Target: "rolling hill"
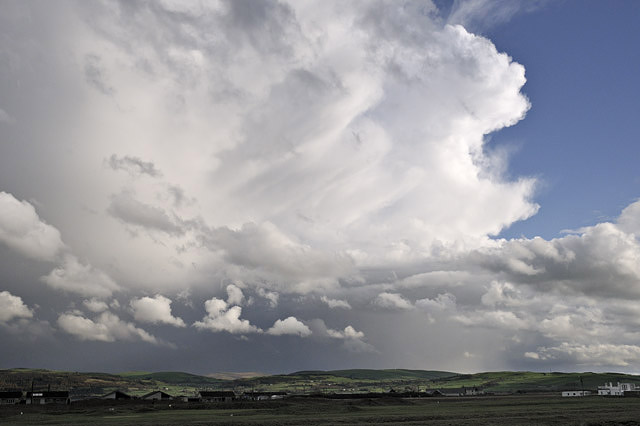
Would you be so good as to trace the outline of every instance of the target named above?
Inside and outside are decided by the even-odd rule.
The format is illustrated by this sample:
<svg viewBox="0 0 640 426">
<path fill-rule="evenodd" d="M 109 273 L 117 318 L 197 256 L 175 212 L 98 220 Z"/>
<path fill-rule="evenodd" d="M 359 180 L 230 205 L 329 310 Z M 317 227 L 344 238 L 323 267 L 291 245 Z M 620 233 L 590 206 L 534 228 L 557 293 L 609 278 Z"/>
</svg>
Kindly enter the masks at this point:
<svg viewBox="0 0 640 426">
<path fill-rule="evenodd" d="M 437 389 L 443 390 L 466 387 L 480 387 L 486 392 L 501 393 L 526 393 L 557 392 L 561 390 L 595 389 L 606 382 L 628 382 L 640 385 L 640 376 L 617 373 L 603 373 L 521 372 L 515 371 L 487 372 L 472 374 L 460 374 L 452 372 L 423 370 L 391 369 L 384 370 L 362 369 L 324 371 L 300 371 L 288 374 L 253 377 L 243 377 L 242 373 L 231 373 L 241 378 L 227 380 L 181 372 L 129 372 L 118 374 L 91 372 L 71 372 L 21 368 L 0 371 L 0 390 L 23 389 L 69 389 L 73 395 L 102 395 L 116 388 L 137 396 L 152 390 L 162 389 L 171 394 L 189 394 L 201 389 L 211 389 L 245 391 L 284 391 L 296 393 L 348 393 L 402 391 L 421 391 Z"/>
<path fill-rule="evenodd" d="M 429 380 L 441 378 L 458 376 L 456 373 L 440 371 L 420 370 L 394 369 L 385 369 L 381 370 L 369 369 L 352 369 L 348 370 L 316 371 L 301 371 L 289 374 L 292 376 L 319 376 L 323 375 L 347 378 L 357 380 L 383 380 L 406 379 L 425 379 Z"/>
</svg>

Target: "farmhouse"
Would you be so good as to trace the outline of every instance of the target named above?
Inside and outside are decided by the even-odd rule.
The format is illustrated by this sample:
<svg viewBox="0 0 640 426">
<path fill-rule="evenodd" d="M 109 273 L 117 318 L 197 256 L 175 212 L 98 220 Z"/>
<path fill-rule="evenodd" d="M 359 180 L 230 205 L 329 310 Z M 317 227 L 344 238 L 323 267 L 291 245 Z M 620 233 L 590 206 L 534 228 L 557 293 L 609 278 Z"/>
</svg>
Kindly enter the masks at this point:
<svg viewBox="0 0 640 426">
<path fill-rule="evenodd" d="M 229 402 L 235 399 L 235 395 L 233 391 L 199 391 L 200 400 L 203 402 Z"/>
<path fill-rule="evenodd" d="M 154 391 L 149 393 L 142 396 L 141 399 L 146 400 L 170 400 L 174 397 L 164 392 L 160 391 Z"/>
<path fill-rule="evenodd" d="M 123 400 L 128 400 L 133 398 L 131 396 L 121 391 L 117 390 L 115 390 L 99 398 L 102 399 Z"/>
<path fill-rule="evenodd" d="M 69 391 L 38 391 L 36 392 L 27 392 L 26 399 L 26 404 L 70 404 Z"/>
<path fill-rule="evenodd" d="M 22 391 L 0 391 L 0 405 L 4 405 L 19 404 L 22 398 Z"/>
<path fill-rule="evenodd" d="M 468 396 L 473 396 L 485 394 L 483 390 L 477 387 L 463 387 L 463 395 Z"/>
<path fill-rule="evenodd" d="M 186 402 L 200 402 L 200 398 L 198 397 L 191 396 L 185 395 L 179 395 L 175 397 L 174 398 L 174 399 L 179 401 Z"/>
<path fill-rule="evenodd" d="M 263 400 L 282 399 L 286 397 L 286 392 L 244 392 L 241 399 L 258 401 Z"/>
<path fill-rule="evenodd" d="M 574 391 L 562 391 L 562 397 L 580 397 L 592 395 L 590 391 L 585 391 L 581 390 L 577 391 L 573 390 Z"/>
<path fill-rule="evenodd" d="M 442 395 L 447 396 L 472 396 L 483 395 L 484 391 L 477 387 L 464 387 L 460 388 L 450 388 L 440 389 L 439 391 Z"/>
<path fill-rule="evenodd" d="M 632 383 L 618 383 L 614 386 L 610 381 L 608 384 L 606 382 L 604 386 L 598 386 L 598 395 L 605 396 L 623 396 L 627 393 L 634 393 L 640 389 L 639 387 Z"/>
</svg>

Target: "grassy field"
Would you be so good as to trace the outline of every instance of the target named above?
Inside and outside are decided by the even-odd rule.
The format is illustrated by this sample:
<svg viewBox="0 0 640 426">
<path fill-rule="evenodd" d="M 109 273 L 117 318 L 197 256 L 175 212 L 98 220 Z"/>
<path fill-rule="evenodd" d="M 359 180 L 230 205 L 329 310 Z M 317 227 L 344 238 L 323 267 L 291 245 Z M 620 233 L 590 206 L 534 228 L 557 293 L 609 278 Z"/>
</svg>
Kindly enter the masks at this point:
<svg viewBox="0 0 640 426">
<path fill-rule="evenodd" d="M 0 408 L 0 424 L 5 425 L 138 425 L 301 425 L 357 425 L 361 424 L 448 425 L 640 425 L 640 399 L 592 397 L 582 398 L 562 398 L 557 395 L 456 398 L 388 399 L 340 401 L 307 398 L 253 403 L 238 403 L 215 407 L 198 406 L 187 410 L 186 405 L 150 404 L 79 405 L 66 407 L 45 407 L 13 406 Z"/>
<path fill-rule="evenodd" d="M 397 392 L 420 391 L 439 389 L 445 392 L 450 389 L 466 387 L 478 387 L 489 393 L 517 393 L 558 392 L 562 390 L 576 390 L 584 388 L 594 391 L 606 382 L 628 382 L 640 385 L 640 376 L 610 373 L 515 372 L 511 371 L 462 374 L 440 371 L 394 369 L 390 370 L 373 370 L 363 369 L 324 371 L 302 371 L 290 374 L 224 380 L 181 372 L 132 372 L 117 374 L 68 372 L 32 369 L 0 370 L 0 389 L 15 389 L 30 390 L 32 382 L 38 391 L 49 387 L 53 390 L 69 390 L 73 397 L 99 396 L 116 389 L 137 397 L 153 390 L 162 390 L 172 395 L 191 395 L 202 389 L 245 391 L 282 391 L 299 394 L 388 392 L 392 389 Z"/>
<path fill-rule="evenodd" d="M 224 380 L 181 372 L 127 372 L 125 373 L 120 373 L 119 376 L 130 379 L 147 380 L 155 381 L 168 384 L 186 384 L 208 386 L 219 386 L 225 382 Z"/>
<path fill-rule="evenodd" d="M 511 393 L 552 392 L 566 390 L 590 389 L 594 391 L 606 382 L 626 382 L 640 385 L 640 376 L 611 373 L 514 372 L 510 371 L 469 374 L 461 374 L 438 371 L 408 370 L 337 370 L 335 371 L 303 371 L 285 375 L 277 375 L 234 381 L 235 386 L 242 388 L 250 388 L 277 391 L 318 392 L 324 393 L 339 392 L 388 392 L 391 388 L 398 392 L 434 389 L 443 390 L 466 387 L 478 387 L 487 392 L 500 393 Z"/>
<path fill-rule="evenodd" d="M 70 390 L 72 395 L 97 396 L 117 389 L 138 397 L 152 390 L 163 390 L 173 395 L 186 394 L 192 394 L 201 389 L 210 388 L 214 389 L 222 388 L 231 382 L 224 380 L 180 372 L 129 372 L 118 374 L 114 374 L 90 372 L 70 372 L 39 369 L 20 369 L 0 370 L 0 389 L 15 389 L 30 390 L 32 382 L 36 390 L 42 390 L 50 386 L 52 390 Z"/>
</svg>

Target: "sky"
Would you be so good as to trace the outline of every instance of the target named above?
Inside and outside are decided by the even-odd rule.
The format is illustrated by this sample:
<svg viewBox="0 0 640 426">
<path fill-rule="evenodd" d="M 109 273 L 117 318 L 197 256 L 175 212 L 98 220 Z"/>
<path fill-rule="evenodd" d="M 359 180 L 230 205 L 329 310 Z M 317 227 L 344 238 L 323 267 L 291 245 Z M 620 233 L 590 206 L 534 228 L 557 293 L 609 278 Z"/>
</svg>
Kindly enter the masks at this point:
<svg viewBox="0 0 640 426">
<path fill-rule="evenodd" d="M 0 368 L 33 367 L 81 371 L 185 371 L 202 374 L 223 371 L 291 372 L 304 369 L 405 368 L 471 372 L 497 370 L 640 372 L 640 170 L 637 166 L 640 100 L 638 34 L 639 2 L 631 1 L 288 1 L 2 1 L 0 22 Z"/>
</svg>

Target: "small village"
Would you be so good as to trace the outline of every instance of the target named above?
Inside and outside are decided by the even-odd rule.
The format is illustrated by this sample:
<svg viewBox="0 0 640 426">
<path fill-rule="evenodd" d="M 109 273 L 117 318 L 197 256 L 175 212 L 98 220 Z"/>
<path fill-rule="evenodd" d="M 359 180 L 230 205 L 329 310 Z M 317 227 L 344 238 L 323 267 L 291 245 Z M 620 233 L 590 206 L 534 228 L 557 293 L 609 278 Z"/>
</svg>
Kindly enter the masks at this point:
<svg viewBox="0 0 640 426">
<path fill-rule="evenodd" d="M 72 396 L 68 390 L 24 391 L 18 390 L 0 391 L 0 405 L 44 405 L 51 404 L 62 405 L 88 401 L 96 402 L 121 401 L 136 401 L 140 402 L 173 401 L 183 403 L 229 403 L 233 401 L 265 401 L 278 400 L 293 396 L 300 397 L 312 397 L 332 399 L 397 398 L 450 397 L 497 396 L 508 396 L 489 393 L 478 387 L 465 387 L 461 388 L 438 389 L 419 391 L 397 392 L 392 389 L 388 392 L 299 394 L 280 391 L 262 391 L 236 392 L 228 390 L 203 390 L 191 395 L 171 395 L 161 390 L 155 390 L 140 396 L 134 396 L 120 390 L 114 390 L 101 396 Z M 632 383 L 614 383 L 610 382 L 598 387 L 597 393 L 590 390 L 568 390 L 560 392 L 562 397 L 586 397 L 593 396 L 616 397 L 640 397 L 640 386 Z"/>
<path fill-rule="evenodd" d="M 0 391 L 0 405 L 14 405 L 18 404 L 31 405 L 62 404 L 69 404 L 84 401 L 153 401 L 172 401 L 190 403 L 226 403 L 237 400 L 256 401 L 282 399 L 288 395 L 284 392 L 246 392 L 238 394 L 232 391 L 217 391 L 203 390 L 194 395 L 180 395 L 174 396 L 160 390 L 156 390 L 141 396 L 133 396 L 119 390 L 115 390 L 101 396 L 72 396 L 68 390 L 53 390 L 24 392 L 19 390 L 15 391 Z"/>
<path fill-rule="evenodd" d="M 618 382 L 615 386 L 610 382 L 602 386 L 598 386 L 597 393 L 598 396 L 607 396 L 630 397 L 640 397 L 640 387 L 632 383 L 622 383 Z M 569 391 L 562 391 L 562 397 L 576 397 L 591 396 L 592 392 L 588 390 L 573 390 Z"/>
</svg>

